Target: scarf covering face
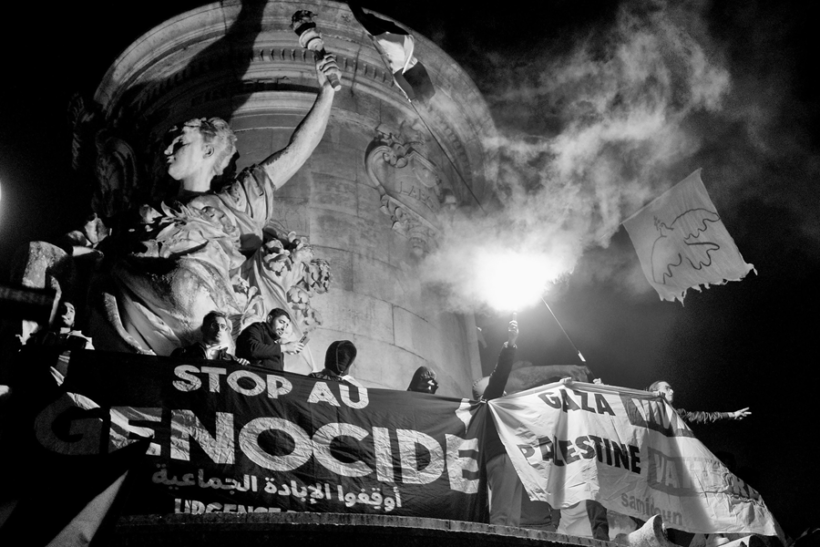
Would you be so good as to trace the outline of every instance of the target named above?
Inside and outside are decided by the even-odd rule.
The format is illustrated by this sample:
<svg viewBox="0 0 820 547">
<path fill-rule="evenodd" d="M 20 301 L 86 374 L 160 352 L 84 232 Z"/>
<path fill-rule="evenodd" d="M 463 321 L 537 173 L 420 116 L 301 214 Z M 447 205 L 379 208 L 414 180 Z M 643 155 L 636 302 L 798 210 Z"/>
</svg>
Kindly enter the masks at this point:
<svg viewBox="0 0 820 547">
<path fill-rule="evenodd" d="M 357 355 L 357 351 L 353 343 L 347 340 L 334 341 L 327 349 L 324 368 L 340 376 L 345 374 L 348 369 L 352 366 Z"/>
<path fill-rule="evenodd" d="M 427 386 L 430 385 L 429 392 L 435 394 L 438 387 L 438 383 L 436 379 L 436 373 L 425 366 L 420 366 L 415 372 L 407 391 L 428 392 Z"/>
</svg>

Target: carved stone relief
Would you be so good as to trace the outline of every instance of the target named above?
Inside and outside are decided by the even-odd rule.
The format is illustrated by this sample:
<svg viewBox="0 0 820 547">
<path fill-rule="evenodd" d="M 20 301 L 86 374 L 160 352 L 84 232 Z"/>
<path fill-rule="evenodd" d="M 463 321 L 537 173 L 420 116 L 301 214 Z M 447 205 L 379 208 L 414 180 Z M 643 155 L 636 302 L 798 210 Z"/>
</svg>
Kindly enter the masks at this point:
<svg viewBox="0 0 820 547">
<path fill-rule="evenodd" d="M 381 211 L 391 218 L 393 230 L 407 238 L 415 255 L 420 257 L 435 249 L 437 237 L 441 227 L 442 207 L 449 208 L 454 205 L 454 195 L 440 168 L 430 158 L 429 144 L 430 138 L 426 130 L 420 123 L 404 121 L 396 132 L 384 126 L 377 127 L 377 135 L 368 150 L 365 160 L 370 181 L 380 194 Z"/>
</svg>

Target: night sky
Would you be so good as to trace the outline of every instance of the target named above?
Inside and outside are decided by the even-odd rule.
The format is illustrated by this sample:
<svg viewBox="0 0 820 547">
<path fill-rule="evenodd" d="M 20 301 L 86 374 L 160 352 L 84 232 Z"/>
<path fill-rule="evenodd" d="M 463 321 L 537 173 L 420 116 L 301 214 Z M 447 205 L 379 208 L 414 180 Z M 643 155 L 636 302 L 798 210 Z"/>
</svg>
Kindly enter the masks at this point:
<svg viewBox="0 0 820 547">
<path fill-rule="evenodd" d="M 694 2 L 672 9 L 661 2 L 534 2 L 511 9 L 479 10 L 473 2 L 416 0 L 407 3 L 363 2 L 433 40 L 466 69 L 486 96 L 500 133 L 510 142 L 551 143 L 575 129 L 604 121 L 592 105 L 617 51 L 630 36 L 617 33 L 627 9 L 641 31 L 653 32 L 652 18 L 662 29 L 676 28 L 698 46 L 714 69 L 715 96 L 703 96 L 674 78 L 691 72 L 676 52 L 660 56 L 670 64 L 668 83 L 650 74 L 643 88 L 619 90 L 604 111 L 645 108 L 640 95 L 653 93 L 664 124 L 685 136 L 673 151 L 651 146 L 662 137 L 612 144 L 584 161 L 580 176 L 587 181 L 601 161 L 606 161 L 613 184 L 638 177 L 658 193 L 700 167 L 710 195 L 746 261 L 758 270 L 742 281 L 687 294 L 684 304 L 660 301 L 646 281 L 635 275 L 638 261 L 625 230 L 615 227 L 584 240 L 584 252 L 571 272 L 547 292 L 546 298 L 596 376 L 610 384 L 642 389 L 660 378 L 675 387 L 677 408 L 730 411 L 749 406 L 754 414 L 745 421 L 694 427 L 697 436 L 761 494 L 790 537 L 797 537 L 806 527 L 820 524 L 814 507 L 820 479 L 812 457 L 817 436 L 811 343 L 818 335 L 816 279 L 820 273 L 820 201 L 816 187 L 820 170 L 820 90 L 817 75 L 816 13 L 800 2 Z M 102 75 L 120 52 L 143 33 L 168 18 L 203 3 L 148 0 L 136 3 L 91 1 L 43 6 L 36 2 L 18 3 L 1 36 L 3 76 L 0 86 L 0 269 L 5 277 L 13 252 L 28 240 L 53 238 L 77 226 L 88 210 L 87 184 L 72 173 L 67 106 L 73 92 L 92 94 Z M 519 357 L 537 364 L 579 363 L 576 355 L 544 305 L 520 311 Z M 478 315 L 489 346 L 481 355 L 489 372 L 510 316 L 487 312 Z M 531 150 L 528 167 L 534 172 L 549 170 L 550 156 Z M 573 60 L 582 59 L 592 71 L 587 78 L 572 73 Z M 616 215 L 622 219 L 633 212 L 623 201 Z M 520 168 L 511 178 L 514 185 L 529 172 Z"/>
</svg>

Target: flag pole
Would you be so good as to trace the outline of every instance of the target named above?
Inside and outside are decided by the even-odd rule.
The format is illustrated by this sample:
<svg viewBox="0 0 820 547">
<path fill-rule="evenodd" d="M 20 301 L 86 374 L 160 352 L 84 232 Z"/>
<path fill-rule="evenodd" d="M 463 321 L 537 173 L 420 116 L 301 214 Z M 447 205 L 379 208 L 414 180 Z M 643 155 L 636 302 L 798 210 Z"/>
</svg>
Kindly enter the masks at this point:
<svg viewBox="0 0 820 547">
<path fill-rule="evenodd" d="M 555 320 L 559 327 L 570 344 L 577 354 L 581 361 L 581 362 L 586 363 L 586 360 L 580 351 L 573 342 L 553 311 L 543 296 L 540 296 L 541 300 Z"/>
<path fill-rule="evenodd" d="M 415 103 L 407 97 L 408 101 L 436 143 L 450 163 L 456 173 L 472 197 L 473 197 L 481 211 L 486 215 L 487 211 L 483 207 L 481 203 L 473 191 L 449 154 L 440 142 L 424 118 L 416 107 Z"/>
<path fill-rule="evenodd" d="M 394 85 L 399 88 L 433 139 L 444 154 L 458 176 L 483 213 L 487 216 L 487 212 L 483 207 L 480 201 L 475 194 L 460 171 L 452 158 L 436 136 L 427 122 L 421 114 L 415 104 L 399 85 L 396 82 L 394 77 Z M 389 63 L 380 50 L 374 43 L 374 47 L 379 55 L 388 74 L 394 75 Z M 375 41 L 366 28 L 365 31 L 371 39 L 371 43 Z"/>
</svg>

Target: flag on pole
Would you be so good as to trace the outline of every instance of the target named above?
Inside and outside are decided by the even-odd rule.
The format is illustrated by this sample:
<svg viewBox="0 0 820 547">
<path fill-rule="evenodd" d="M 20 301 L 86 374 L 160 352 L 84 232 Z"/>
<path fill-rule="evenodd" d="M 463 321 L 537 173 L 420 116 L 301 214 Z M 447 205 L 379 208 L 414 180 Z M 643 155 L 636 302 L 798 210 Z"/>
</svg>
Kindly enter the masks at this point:
<svg viewBox="0 0 820 547">
<path fill-rule="evenodd" d="M 435 93 L 435 89 L 426 68 L 414 55 L 415 40 L 413 36 L 404 29 L 392 22 L 365 12 L 355 1 L 350 0 L 348 4 L 354 16 L 364 28 L 373 41 L 374 45 L 389 67 L 391 71 L 396 84 L 410 101 L 427 102 Z"/>
<path fill-rule="evenodd" d="M 743 279 L 754 266 L 745 262 L 723 223 L 702 182 L 699 169 L 634 214 L 623 223 L 633 243 L 648 281 L 656 290 L 662 300 L 678 300 L 682 302 L 687 290 L 691 288 L 698 290 L 704 287 Z"/>
</svg>

